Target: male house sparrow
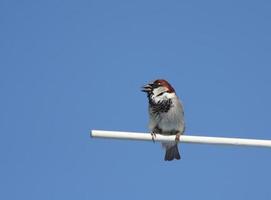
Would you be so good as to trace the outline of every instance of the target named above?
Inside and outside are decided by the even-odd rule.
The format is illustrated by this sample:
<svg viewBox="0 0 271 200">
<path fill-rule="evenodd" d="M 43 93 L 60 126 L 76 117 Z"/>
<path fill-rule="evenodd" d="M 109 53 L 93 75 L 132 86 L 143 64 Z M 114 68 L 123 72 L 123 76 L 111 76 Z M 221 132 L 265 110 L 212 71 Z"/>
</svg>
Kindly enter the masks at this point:
<svg viewBox="0 0 271 200">
<path fill-rule="evenodd" d="M 155 134 L 172 135 L 176 135 L 176 138 L 174 142 L 162 142 L 162 146 L 166 149 L 166 153 L 164 159 L 164 160 L 169 161 L 176 159 L 180 159 L 180 155 L 178 149 L 178 143 L 180 135 L 184 133 L 185 128 L 183 107 L 180 101 L 175 92 L 174 88 L 167 81 L 162 79 L 159 79 L 143 86 L 142 91 L 147 93 L 149 104 L 149 128 L 151 132 L 153 140 L 154 141 Z"/>
</svg>

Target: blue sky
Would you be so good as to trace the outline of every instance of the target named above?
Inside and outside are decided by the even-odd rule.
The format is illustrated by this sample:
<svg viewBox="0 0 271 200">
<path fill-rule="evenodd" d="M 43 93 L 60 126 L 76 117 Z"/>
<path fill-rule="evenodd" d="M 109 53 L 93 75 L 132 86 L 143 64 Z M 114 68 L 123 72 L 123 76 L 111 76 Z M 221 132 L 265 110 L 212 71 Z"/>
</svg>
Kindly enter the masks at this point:
<svg viewBox="0 0 271 200">
<path fill-rule="evenodd" d="M 180 144 L 182 160 L 174 162 L 163 162 L 164 153 L 158 143 L 93 139 L 89 137 L 89 131 L 93 129 L 116 130 L 146 132 L 148 120 L 146 96 L 140 92 L 140 87 L 148 81 L 158 78 L 165 78 L 171 82 L 184 104 L 187 130 L 186 135 L 197 135 L 271 139 L 270 116 L 271 54 L 271 3 L 267 1 L 88 1 L 10 1 L 2 0 L 0 4 L 0 21 L 1 25 L 0 38 L 0 85 L 1 91 L 0 110 L 0 157 L 1 161 L 0 170 L 1 199 L 56 200 L 63 199 L 200 199 L 271 199 L 270 185 L 271 149 L 187 144 Z"/>
</svg>

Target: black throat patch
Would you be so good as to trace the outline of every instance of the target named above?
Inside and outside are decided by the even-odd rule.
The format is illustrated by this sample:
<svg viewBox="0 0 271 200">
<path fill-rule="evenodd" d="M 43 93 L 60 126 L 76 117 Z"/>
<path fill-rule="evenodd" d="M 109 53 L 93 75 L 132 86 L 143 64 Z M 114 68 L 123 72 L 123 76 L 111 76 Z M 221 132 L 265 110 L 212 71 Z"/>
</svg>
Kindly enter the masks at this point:
<svg viewBox="0 0 271 200">
<path fill-rule="evenodd" d="M 172 101 L 171 99 L 160 101 L 157 103 L 156 103 L 151 99 L 153 98 L 149 98 L 149 102 L 151 110 L 154 114 L 164 113 L 168 112 L 172 105 Z"/>
</svg>

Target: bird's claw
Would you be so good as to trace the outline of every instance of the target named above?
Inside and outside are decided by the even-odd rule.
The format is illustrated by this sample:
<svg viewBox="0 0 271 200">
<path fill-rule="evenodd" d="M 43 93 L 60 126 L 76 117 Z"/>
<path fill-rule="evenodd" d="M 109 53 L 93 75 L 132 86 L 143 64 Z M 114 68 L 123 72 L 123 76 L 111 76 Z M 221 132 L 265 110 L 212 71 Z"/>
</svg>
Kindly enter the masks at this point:
<svg viewBox="0 0 271 200">
<path fill-rule="evenodd" d="M 182 134 L 178 133 L 177 132 L 175 139 L 176 142 L 179 142 L 180 140 L 180 135 Z"/>
<path fill-rule="evenodd" d="M 156 133 L 152 132 L 151 134 L 153 143 L 155 143 Z"/>
</svg>

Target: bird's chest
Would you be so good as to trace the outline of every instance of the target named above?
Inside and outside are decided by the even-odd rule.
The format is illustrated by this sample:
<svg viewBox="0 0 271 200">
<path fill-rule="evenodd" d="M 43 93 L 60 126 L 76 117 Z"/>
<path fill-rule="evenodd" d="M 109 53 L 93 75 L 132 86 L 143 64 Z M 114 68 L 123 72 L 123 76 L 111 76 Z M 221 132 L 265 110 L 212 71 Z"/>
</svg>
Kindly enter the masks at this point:
<svg viewBox="0 0 271 200">
<path fill-rule="evenodd" d="M 164 131 L 178 130 L 179 129 L 180 121 L 180 114 L 173 104 L 171 102 L 169 103 L 164 103 L 164 104 L 161 109 L 160 108 L 158 112 L 157 109 L 157 108 L 151 109 L 152 115 L 156 125 L 158 125 L 158 127 Z"/>
<path fill-rule="evenodd" d="M 163 131 L 166 131 L 177 130 L 180 123 L 180 117 L 178 113 L 172 108 L 171 109 L 167 111 L 169 112 L 164 112 L 159 114 L 158 125 Z"/>
</svg>

